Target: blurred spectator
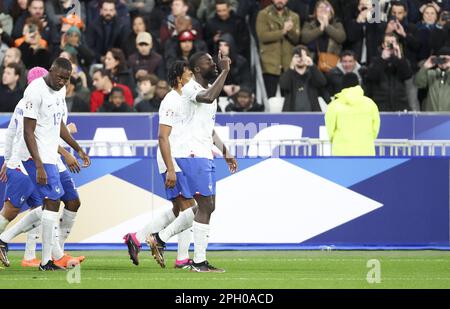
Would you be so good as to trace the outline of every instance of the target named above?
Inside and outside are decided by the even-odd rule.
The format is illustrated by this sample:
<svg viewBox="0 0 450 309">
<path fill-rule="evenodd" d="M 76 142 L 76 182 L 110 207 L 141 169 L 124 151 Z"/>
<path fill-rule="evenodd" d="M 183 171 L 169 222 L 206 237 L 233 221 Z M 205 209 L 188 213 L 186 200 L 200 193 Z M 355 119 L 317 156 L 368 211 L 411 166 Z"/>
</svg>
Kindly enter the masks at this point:
<svg viewBox="0 0 450 309">
<path fill-rule="evenodd" d="M 23 31 L 24 35 L 21 37 L 15 40 L 15 46 L 19 48 L 22 54 L 22 59 L 27 69 L 37 66 L 39 66 L 49 70 L 51 59 L 51 55 L 48 49 L 48 42 L 42 38 L 41 33 L 42 28 L 42 24 L 40 20 L 34 17 L 27 18 Z"/>
<path fill-rule="evenodd" d="M 362 87 L 359 86 L 358 77 L 353 73 L 348 73 L 344 75 L 342 83 L 343 90 L 336 95 L 336 99 L 329 104 L 325 116 L 325 122 L 329 138 L 332 145 L 332 156 L 375 156 L 375 139 L 377 138 L 380 126 L 380 115 L 376 104 L 369 98 L 365 96 Z"/>
<path fill-rule="evenodd" d="M 384 40 L 382 46 L 382 55 L 374 59 L 368 69 L 366 78 L 368 94 L 376 103 L 380 111 L 404 111 L 410 109 L 406 90 L 405 81 L 411 78 L 412 72 L 409 62 L 402 54 L 397 38 L 394 34 L 385 34 Z"/>
<path fill-rule="evenodd" d="M 214 17 L 214 16 L 217 12 L 217 7 L 216 5 L 217 1 L 213 0 L 201 0 L 200 4 L 197 10 L 196 15 L 199 20 L 203 22 Z M 238 6 L 239 1 L 235 0 L 228 0 L 230 8 L 234 11 L 236 11 Z"/>
<path fill-rule="evenodd" d="M 118 20 L 118 23 L 123 26 L 127 30 L 131 28 L 130 20 L 130 16 L 129 12 L 128 7 L 124 2 L 126 0 L 85 0 L 85 10 L 86 16 L 85 20 L 86 24 L 90 25 L 101 17 L 101 13 L 102 7 L 104 2 L 109 2 L 115 4 L 115 12 L 116 12 L 115 16 Z"/>
<path fill-rule="evenodd" d="M 256 22 L 257 16 L 260 10 L 260 4 L 258 1 L 250 0 L 240 0 L 238 4 L 237 10 L 236 12 L 237 16 L 238 16 L 244 20 L 248 20 L 248 24 L 250 28 L 251 33 L 255 39 L 256 37 L 257 39 L 256 28 Z M 293 0 L 296 1 L 298 0 Z"/>
<path fill-rule="evenodd" d="M 413 24 L 409 22 L 407 18 L 408 12 L 407 6 L 405 2 L 397 1 L 391 1 L 391 6 L 388 17 L 389 21 L 386 27 L 385 33 L 389 34 L 393 33 L 397 36 L 399 44 L 405 58 L 409 60 L 413 75 L 418 69 L 417 62 L 417 58 L 420 47 L 420 43 L 417 32 L 417 27 Z M 412 78 L 405 81 L 406 85 L 409 105 L 411 110 L 416 111 L 420 110 L 418 99 L 418 90 L 415 86 Z"/>
<path fill-rule="evenodd" d="M 277 89 L 281 73 L 289 69 L 292 56 L 292 49 L 298 42 L 300 35 L 300 25 L 299 16 L 286 7 L 287 0 L 272 0 L 272 4 L 259 12 L 257 18 L 256 31 L 258 36 L 260 48 L 261 60 L 264 82 L 268 98 L 275 96 Z"/>
<path fill-rule="evenodd" d="M 250 68 L 249 64 L 246 58 L 238 54 L 236 50 L 236 46 L 233 37 L 228 33 L 224 33 L 218 41 L 218 48 L 222 55 L 230 57 L 232 63 L 230 71 L 227 77 L 223 91 L 229 97 L 233 96 L 239 91 L 241 86 L 252 88 L 252 82 Z M 213 57 L 215 61 L 218 64 L 217 54 Z"/>
<path fill-rule="evenodd" d="M 171 4 L 172 0 L 156 0 L 155 6 L 154 8 L 150 14 L 147 21 L 150 28 L 150 32 L 157 35 L 154 35 L 155 39 L 157 38 L 159 41 L 159 35 L 161 27 L 161 26 L 169 15 L 171 14 Z"/>
<path fill-rule="evenodd" d="M 321 53 L 327 53 L 338 57 L 342 49 L 342 45 L 346 39 L 346 34 L 343 25 L 335 17 L 334 9 L 327 0 L 319 0 L 316 4 L 312 20 L 305 23 L 302 32 L 302 42 L 307 45 L 310 50 L 317 52 L 316 57 L 318 60 Z M 333 66 L 333 63 L 329 63 L 330 66 Z M 329 69 L 324 69 L 325 71 Z"/>
<path fill-rule="evenodd" d="M 357 7 L 353 9 L 350 6 L 349 18 L 346 20 L 345 25 L 347 36 L 347 44 L 351 50 L 355 52 L 357 56 L 357 60 L 362 64 L 369 65 L 372 58 L 378 55 L 378 48 L 381 44 L 382 36 L 382 25 L 379 23 L 373 22 L 372 18 L 375 16 L 372 0 L 359 0 Z"/>
<path fill-rule="evenodd" d="M 438 20 L 438 12 L 435 5 L 429 4 L 423 8 L 422 21 L 418 23 L 417 28 L 417 37 L 420 43 L 420 48 L 418 52 L 417 59 L 419 61 L 426 59 L 431 55 L 431 35 L 432 31 L 436 28 L 436 23 Z"/>
<path fill-rule="evenodd" d="M 119 113 L 128 112 L 132 112 L 134 111 L 133 107 L 132 107 L 125 103 L 124 91 L 122 88 L 118 87 L 114 87 L 111 91 L 110 95 L 98 110 L 98 112 L 121 112 Z"/>
<path fill-rule="evenodd" d="M 2 76 L 4 71 L 4 68 L 10 64 L 13 63 L 19 64 L 21 72 L 20 73 L 19 85 L 21 89 L 25 89 L 27 85 L 27 71 L 21 59 L 21 52 L 18 48 L 12 47 L 8 49 L 7 49 L 4 56 L 2 64 L 0 66 L 0 76 Z"/>
<path fill-rule="evenodd" d="M 74 55 L 77 60 L 77 64 L 86 72 L 88 72 L 89 67 L 95 59 L 95 55 L 84 43 L 82 39 L 82 34 L 78 27 L 72 26 L 61 36 L 61 43 L 58 50 L 60 51 L 66 51 L 71 54 Z"/>
<path fill-rule="evenodd" d="M 144 17 L 141 15 L 137 15 L 133 17 L 132 22 L 132 31 L 129 33 L 126 44 L 126 48 L 123 50 L 126 56 L 129 56 L 136 52 L 137 52 L 136 44 L 136 40 L 137 36 L 140 32 L 147 32 L 147 25 L 146 25 Z"/>
<path fill-rule="evenodd" d="M 161 102 L 169 91 L 170 91 L 170 87 L 167 81 L 163 80 L 159 80 L 156 85 L 154 97 L 149 101 L 143 101 L 136 105 L 136 110 L 139 112 L 157 112 L 161 103 Z"/>
<path fill-rule="evenodd" d="M 364 70 L 358 62 L 357 62 L 355 54 L 353 51 L 345 51 L 341 53 L 340 60 L 336 68 L 333 69 L 328 73 L 326 75 L 328 83 L 328 93 L 330 97 L 331 97 L 338 93 L 342 90 L 342 79 L 346 73 L 354 73 L 358 78 L 359 84 L 362 85 L 362 75 Z"/>
<path fill-rule="evenodd" d="M 39 28 L 40 36 L 48 43 L 47 48 L 52 48 L 53 45 L 56 45 L 60 42 L 57 42 L 58 38 L 57 37 L 56 29 L 53 24 L 49 19 L 45 11 L 44 0 L 29 0 L 28 4 L 27 13 L 19 17 L 17 21 L 15 22 L 12 34 L 12 38 L 15 39 L 22 37 L 25 26 L 28 22 L 30 17 L 34 20 L 40 20 L 40 30 Z"/>
<path fill-rule="evenodd" d="M 46 1 L 45 2 L 45 10 L 47 14 L 49 19 L 57 28 L 58 29 L 60 29 L 62 24 L 62 18 L 66 16 L 68 12 L 72 9 L 73 1 L 71 0 L 48 0 Z"/>
<path fill-rule="evenodd" d="M 129 12 L 131 16 L 141 15 L 145 15 L 150 14 L 155 5 L 155 0 L 126 0 L 124 1 L 128 7 Z"/>
<path fill-rule="evenodd" d="M 306 46 L 301 45 L 294 48 L 289 69 L 281 75 L 280 82 L 281 91 L 285 96 L 283 111 L 321 111 L 318 99 L 318 93 L 321 87 L 326 87 L 326 78 L 313 62 L 308 50 Z"/>
<path fill-rule="evenodd" d="M 432 53 L 435 53 L 445 46 L 450 46 L 450 11 L 441 11 L 439 19 L 436 25 L 436 28 L 431 31 L 431 47 Z"/>
<path fill-rule="evenodd" d="M 178 36 L 177 43 L 178 43 L 174 49 L 166 50 L 165 55 L 166 71 L 171 63 L 176 60 L 181 60 L 188 61 L 190 56 L 196 52 L 203 51 L 207 51 L 206 43 L 202 40 L 197 38 L 193 32 L 188 30 L 183 32 Z"/>
<path fill-rule="evenodd" d="M 9 15 L 7 10 L 3 2 L 0 2 L 0 29 L 9 35 L 11 34 L 13 26 L 13 18 Z"/>
<path fill-rule="evenodd" d="M 129 69 L 123 53 L 120 49 L 112 48 L 106 54 L 104 62 L 105 68 L 111 72 L 111 76 L 112 80 L 116 83 L 125 85 L 134 92 L 135 84 L 133 75 Z"/>
<path fill-rule="evenodd" d="M 91 93 L 90 102 L 90 111 L 95 112 L 103 103 L 110 93 L 112 88 L 116 87 L 123 88 L 125 100 L 128 105 L 133 106 L 133 96 L 131 90 L 127 86 L 120 84 L 114 83 L 111 78 L 108 71 L 104 69 L 99 69 L 94 71 L 93 78 L 93 85 L 96 89 Z"/>
<path fill-rule="evenodd" d="M 12 18 L 13 18 L 13 22 L 16 23 L 16 22 L 21 16 L 25 16 L 27 13 L 28 0 L 14 0 L 11 6 L 10 7 L 9 12 Z"/>
<path fill-rule="evenodd" d="M 185 15 L 187 16 L 180 16 L 176 18 L 175 23 L 175 30 L 172 34 L 172 37 L 166 41 L 164 48 L 164 57 L 166 60 L 167 67 L 168 69 L 167 59 L 176 59 L 176 50 L 179 45 L 179 34 L 186 31 L 190 31 L 196 38 L 194 41 L 194 49 L 201 51 L 208 51 L 207 45 L 205 41 L 197 37 L 197 33 L 195 29 L 193 29 L 192 22 L 192 17 Z"/>
<path fill-rule="evenodd" d="M 225 111 L 228 112 L 264 112 L 264 106 L 255 102 L 255 96 L 250 88 L 241 87 L 237 93 L 232 96 L 228 99 L 230 103 L 226 106 Z"/>
<path fill-rule="evenodd" d="M 126 40 L 128 37 L 129 30 L 125 24 L 121 23 L 117 17 L 116 4 L 115 0 L 106 0 L 102 2 L 100 13 L 100 17 L 91 23 L 87 23 L 89 24 L 87 31 L 87 44 L 95 53 L 97 62 L 100 62 L 101 58 L 109 49 L 114 48 L 126 49 Z"/>
<path fill-rule="evenodd" d="M 207 42 L 209 50 L 216 53 L 217 43 L 222 34 L 228 33 L 231 35 L 236 43 L 236 52 L 242 55 L 249 55 L 249 44 L 250 40 L 245 21 L 236 15 L 236 14 L 232 9 L 229 0 L 216 0 L 215 2 L 216 12 L 214 16 L 208 20 L 205 29 L 205 41 Z"/>
<path fill-rule="evenodd" d="M 156 87 L 159 81 L 156 76 L 152 75 L 145 75 L 140 78 L 138 82 L 139 96 L 135 101 L 135 107 L 136 111 L 141 112 L 158 112 L 160 105 L 161 101 L 160 97 L 156 97 Z M 165 86 L 165 81 L 162 81 L 162 85 Z"/>
<path fill-rule="evenodd" d="M 23 89 L 21 89 L 18 83 L 20 78 L 21 70 L 20 65 L 16 63 L 9 63 L 5 68 L 2 75 L 2 83 L 0 86 L 0 112 L 6 112 L 10 113 L 13 112 L 16 105 L 22 98 L 23 94 Z"/>
<path fill-rule="evenodd" d="M 450 47 L 442 47 L 437 56 L 430 56 L 416 75 L 415 80 L 416 85 L 420 88 L 428 88 L 428 94 L 424 102 L 424 111 L 439 112 L 443 111 L 450 112 L 450 77 L 449 79 L 450 71 Z"/>
<path fill-rule="evenodd" d="M 164 62 L 162 56 L 153 50 L 153 40 L 151 34 L 147 32 L 140 32 L 137 37 L 135 44 L 138 51 L 130 56 L 128 60 L 129 67 L 131 68 L 134 78 L 137 75 L 152 73 L 157 75 L 159 78 L 164 79 L 165 77 L 165 67 Z M 138 74 L 140 70 L 140 74 Z"/>
<path fill-rule="evenodd" d="M 66 97 L 65 99 L 67 106 L 69 112 L 89 112 L 90 110 L 89 102 L 90 96 L 90 92 L 88 88 L 83 87 L 82 83 L 78 77 L 78 79 L 72 74 L 69 81 L 68 85 L 66 87 Z"/>
<path fill-rule="evenodd" d="M 341 21 L 343 21 L 345 16 L 346 16 L 345 11 L 347 7 L 347 3 L 353 1 L 351 0 L 330 0 L 328 1 L 332 8 L 334 13 L 334 17 Z M 309 0 L 309 5 L 311 13 L 312 14 L 314 15 L 317 5 L 320 0 L 311 0 L 310 2 Z"/>
<path fill-rule="evenodd" d="M 391 4 L 391 8 L 388 15 L 389 20 L 387 24 L 385 29 L 385 33 L 390 34 L 394 33 L 397 36 L 399 44 L 405 56 L 409 61 L 412 69 L 415 71 L 417 67 L 417 55 L 420 48 L 420 42 L 418 38 L 417 31 L 417 27 L 413 24 L 408 22 L 407 16 L 408 12 L 407 7 L 405 3 L 400 1 L 393 1 Z"/>
<path fill-rule="evenodd" d="M 162 24 L 160 30 L 160 40 L 161 46 L 165 46 L 166 41 L 173 36 L 173 32 L 176 31 L 175 22 L 176 18 L 180 16 L 186 16 L 189 8 L 187 0 L 173 0 L 171 6 L 171 14 L 167 16 L 165 20 Z M 202 29 L 201 25 L 198 20 L 197 20 L 191 16 L 193 29 L 195 29 L 197 38 L 202 38 Z M 174 34 L 177 35 L 177 33 Z"/>
</svg>

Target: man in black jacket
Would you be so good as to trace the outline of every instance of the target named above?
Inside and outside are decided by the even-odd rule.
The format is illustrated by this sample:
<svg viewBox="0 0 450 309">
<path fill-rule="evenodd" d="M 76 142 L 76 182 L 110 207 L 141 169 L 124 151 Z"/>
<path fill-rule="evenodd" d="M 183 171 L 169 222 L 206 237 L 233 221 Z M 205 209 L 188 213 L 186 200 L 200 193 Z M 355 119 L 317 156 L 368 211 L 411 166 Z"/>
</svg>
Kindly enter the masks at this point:
<svg viewBox="0 0 450 309">
<path fill-rule="evenodd" d="M 130 30 L 123 23 L 122 25 L 117 17 L 116 6 L 116 2 L 113 0 L 105 0 L 102 4 L 100 11 L 100 17 L 91 24 L 89 26 L 87 32 L 87 44 L 95 53 L 97 62 L 100 62 L 102 56 L 104 56 L 109 49 L 115 47 L 124 50 L 127 38 Z"/>
<path fill-rule="evenodd" d="M 10 113 L 14 111 L 15 107 L 23 95 L 23 89 L 20 89 L 18 83 L 20 76 L 21 68 L 19 64 L 15 63 L 11 63 L 6 66 L 2 75 L 2 82 L 0 86 L 0 112 L 6 112 Z"/>
<path fill-rule="evenodd" d="M 411 78 L 413 74 L 409 62 L 402 54 L 397 38 L 394 34 L 386 34 L 382 46 L 382 52 L 381 56 L 374 59 L 368 69 L 366 79 L 367 84 L 368 96 L 372 98 L 378 106 L 380 111 L 401 111 L 410 110 L 406 88 L 405 81 Z"/>
<path fill-rule="evenodd" d="M 320 88 L 327 86 L 326 85 L 326 78 L 313 62 L 310 56 L 307 47 L 302 45 L 294 48 L 290 68 L 281 75 L 280 80 L 280 87 L 282 92 L 285 96 L 285 101 L 283 107 L 283 111 L 321 111 L 318 99 Z"/>
</svg>

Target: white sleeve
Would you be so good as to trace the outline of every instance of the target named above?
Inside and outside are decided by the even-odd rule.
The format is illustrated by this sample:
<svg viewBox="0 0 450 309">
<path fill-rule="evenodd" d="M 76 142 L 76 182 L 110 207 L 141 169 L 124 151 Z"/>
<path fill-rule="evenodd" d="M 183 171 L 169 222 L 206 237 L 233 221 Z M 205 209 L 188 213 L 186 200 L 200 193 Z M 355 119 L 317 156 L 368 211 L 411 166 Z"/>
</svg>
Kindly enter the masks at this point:
<svg viewBox="0 0 450 309">
<path fill-rule="evenodd" d="M 175 119 L 175 110 L 169 100 L 163 100 L 160 107 L 159 112 L 159 123 L 162 124 L 172 127 L 174 123 Z"/>
<path fill-rule="evenodd" d="M 193 83 L 189 83 L 185 85 L 182 90 L 183 96 L 187 97 L 191 102 L 197 103 L 197 95 L 204 89 L 197 84 Z"/>
<path fill-rule="evenodd" d="M 12 153 L 12 147 L 14 138 L 16 135 L 17 127 L 16 118 L 16 114 L 14 113 L 10 121 L 7 129 L 6 130 L 5 135 L 4 156 L 5 162 L 8 162 L 11 157 Z"/>
<path fill-rule="evenodd" d="M 23 98 L 25 107 L 24 110 L 24 117 L 35 119 L 39 118 L 38 117 L 39 110 L 42 103 L 41 95 L 40 95 L 38 87 L 38 83 L 32 83 L 25 91 L 24 96 Z"/>
</svg>

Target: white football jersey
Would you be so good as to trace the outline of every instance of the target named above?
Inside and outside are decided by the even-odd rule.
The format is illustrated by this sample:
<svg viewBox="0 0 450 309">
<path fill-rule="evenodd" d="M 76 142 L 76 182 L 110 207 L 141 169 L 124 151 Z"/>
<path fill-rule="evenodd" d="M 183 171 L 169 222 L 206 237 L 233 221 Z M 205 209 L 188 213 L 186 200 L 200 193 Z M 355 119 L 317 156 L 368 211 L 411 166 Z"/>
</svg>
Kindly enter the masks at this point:
<svg viewBox="0 0 450 309">
<path fill-rule="evenodd" d="M 31 83 L 26 89 L 23 98 L 25 106 L 23 116 L 29 118 L 36 119 L 36 123 L 35 136 L 39 154 L 43 163 L 56 165 L 58 157 L 58 148 L 60 141 L 60 125 L 65 113 L 66 101 L 65 103 L 66 90 L 65 86 L 58 91 L 54 91 L 45 83 L 44 78 L 38 78 Z M 19 153 L 24 152 L 23 147 L 27 148 L 24 141 L 21 143 Z M 30 157 L 21 157 L 21 160 L 26 160 Z"/>
<path fill-rule="evenodd" d="M 196 98 L 199 93 L 206 89 L 193 79 L 191 79 L 182 89 L 182 99 L 185 105 L 189 106 L 190 110 L 188 122 L 186 125 L 186 130 L 190 133 L 186 136 L 189 137 L 184 141 L 186 150 L 183 155 L 178 157 L 195 157 L 213 159 L 212 149 L 213 145 L 212 135 L 214 130 L 217 107 L 217 100 L 210 104 L 202 103 L 197 102 Z"/>
<path fill-rule="evenodd" d="M 23 114 L 25 106 L 23 98 L 21 99 L 16 106 L 13 113 L 8 126 L 8 130 L 7 134 L 11 134 L 11 139 L 5 145 L 5 154 L 10 152 L 10 157 L 8 158 L 7 165 L 8 168 L 13 169 L 19 168 L 24 174 L 27 174 L 25 169 L 24 169 L 20 158 L 25 156 L 31 157 L 26 147 L 23 149 L 23 153 L 19 156 L 20 143 L 23 138 Z"/>
<path fill-rule="evenodd" d="M 182 98 L 176 90 L 171 90 L 165 97 L 161 103 L 159 110 L 159 123 L 169 126 L 172 128 L 169 140 L 174 167 L 176 172 L 180 172 L 181 171 L 174 159 L 174 158 L 182 156 L 186 151 L 185 141 L 189 133 L 186 129 L 186 124 L 192 110 L 182 101 Z M 160 151 L 160 147 L 158 147 L 157 154 L 157 159 L 159 171 L 161 173 L 166 173 L 167 168 L 164 162 Z"/>
</svg>

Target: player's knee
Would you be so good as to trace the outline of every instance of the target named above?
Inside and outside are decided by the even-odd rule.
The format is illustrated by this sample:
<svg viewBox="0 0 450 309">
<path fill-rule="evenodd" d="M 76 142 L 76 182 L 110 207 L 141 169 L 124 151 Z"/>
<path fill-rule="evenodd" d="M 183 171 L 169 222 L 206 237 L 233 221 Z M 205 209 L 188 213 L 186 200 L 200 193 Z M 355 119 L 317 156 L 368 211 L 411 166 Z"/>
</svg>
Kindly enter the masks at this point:
<svg viewBox="0 0 450 309">
<path fill-rule="evenodd" d="M 79 199 L 75 199 L 77 200 L 65 201 L 64 204 L 66 209 L 73 212 L 77 212 L 79 209 L 81 205 L 81 201 Z"/>
<path fill-rule="evenodd" d="M 11 221 L 15 219 L 19 213 L 20 212 L 20 208 L 17 208 L 12 205 L 9 201 L 6 201 L 4 204 L 3 208 L 1 209 L 0 213 L 6 220 Z"/>
</svg>

